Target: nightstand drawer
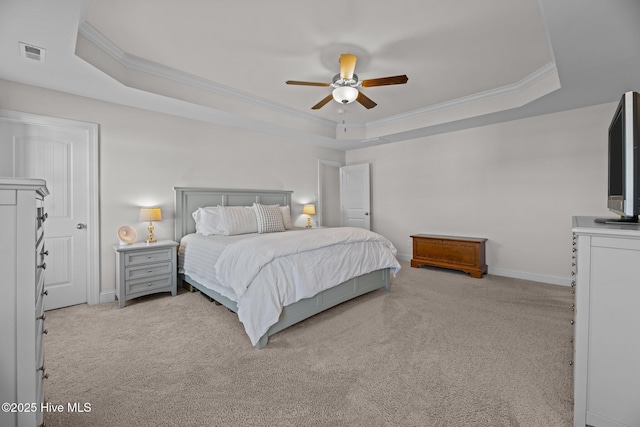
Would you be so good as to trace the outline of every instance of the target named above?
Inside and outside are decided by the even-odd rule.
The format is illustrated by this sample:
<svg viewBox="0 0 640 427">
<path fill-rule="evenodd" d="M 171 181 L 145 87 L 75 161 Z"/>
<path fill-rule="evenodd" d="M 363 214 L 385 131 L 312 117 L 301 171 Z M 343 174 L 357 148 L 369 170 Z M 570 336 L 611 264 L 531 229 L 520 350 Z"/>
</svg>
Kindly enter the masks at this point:
<svg viewBox="0 0 640 427">
<path fill-rule="evenodd" d="M 162 248 L 162 249 L 139 251 L 133 251 L 125 253 L 125 266 L 139 265 L 145 263 L 168 261 L 171 261 L 174 250 L 173 248 Z"/>
<path fill-rule="evenodd" d="M 155 290 L 162 288 L 167 288 L 167 292 L 172 290 L 172 283 L 173 275 L 166 275 L 164 276 L 159 276 L 147 279 L 148 280 L 140 279 L 126 282 L 126 291 L 127 295 L 134 294 L 140 292 L 145 292 Z"/>
<path fill-rule="evenodd" d="M 125 269 L 125 280 L 128 280 L 142 278 L 158 276 L 172 273 L 172 262 L 167 262 L 165 263 L 143 265 L 135 267 L 129 267 Z"/>
</svg>

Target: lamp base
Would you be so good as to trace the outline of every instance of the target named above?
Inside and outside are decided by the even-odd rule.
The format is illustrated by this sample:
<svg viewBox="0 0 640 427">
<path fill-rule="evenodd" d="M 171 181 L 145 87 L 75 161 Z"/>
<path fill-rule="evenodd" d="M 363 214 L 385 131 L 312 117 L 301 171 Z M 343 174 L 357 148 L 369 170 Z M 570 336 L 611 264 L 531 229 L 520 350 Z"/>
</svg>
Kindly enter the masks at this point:
<svg viewBox="0 0 640 427">
<path fill-rule="evenodd" d="M 154 227 L 152 223 L 153 222 L 150 222 L 148 228 L 148 235 L 146 240 L 144 241 L 148 244 L 157 242 L 157 240 L 155 238 L 153 233 Z"/>
<path fill-rule="evenodd" d="M 311 217 L 309 214 L 307 221 L 307 223 L 305 227 L 308 228 L 312 228 Z"/>
</svg>

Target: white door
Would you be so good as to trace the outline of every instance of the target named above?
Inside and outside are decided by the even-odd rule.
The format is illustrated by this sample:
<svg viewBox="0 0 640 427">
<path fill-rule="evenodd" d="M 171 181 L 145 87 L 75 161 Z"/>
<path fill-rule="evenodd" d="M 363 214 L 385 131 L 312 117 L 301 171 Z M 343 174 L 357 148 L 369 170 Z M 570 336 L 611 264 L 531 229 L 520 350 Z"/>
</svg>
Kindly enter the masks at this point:
<svg viewBox="0 0 640 427">
<path fill-rule="evenodd" d="M 44 301 L 46 310 L 88 302 L 88 292 L 94 281 L 91 277 L 91 249 L 88 227 L 97 227 L 97 223 L 92 220 L 90 199 L 91 181 L 88 169 L 92 165 L 89 156 L 91 150 L 86 127 L 62 126 L 55 124 L 40 124 L 0 116 L 0 156 L 3 160 L 0 164 L 0 176 L 38 178 L 45 179 L 50 195 L 45 198 L 45 210 L 48 216 L 45 222 L 45 249 L 48 253 L 45 272 L 45 290 L 49 292 Z"/>
<path fill-rule="evenodd" d="M 340 168 L 340 178 L 341 222 L 342 226 L 365 228 L 371 230 L 370 199 L 370 165 L 367 163 L 354 165 L 344 166 Z"/>
</svg>

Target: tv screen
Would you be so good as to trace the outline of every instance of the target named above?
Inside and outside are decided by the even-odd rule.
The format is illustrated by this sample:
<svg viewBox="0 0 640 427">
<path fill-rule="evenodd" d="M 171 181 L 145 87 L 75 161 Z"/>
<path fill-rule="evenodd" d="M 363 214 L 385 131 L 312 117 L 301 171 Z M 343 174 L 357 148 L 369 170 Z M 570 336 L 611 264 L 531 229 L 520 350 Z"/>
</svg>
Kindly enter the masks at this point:
<svg viewBox="0 0 640 427">
<path fill-rule="evenodd" d="M 637 222 L 640 211 L 640 94 L 636 92 L 626 92 L 619 103 L 609 128 L 608 143 L 608 209 L 620 215 L 619 221 Z"/>
<path fill-rule="evenodd" d="M 623 196 L 624 182 L 624 162 L 625 158 L 624 153 L 624 126 L 623 113 L 622 109 L 618 109 L 609 129 L 609 196 Z"/>
</svg>

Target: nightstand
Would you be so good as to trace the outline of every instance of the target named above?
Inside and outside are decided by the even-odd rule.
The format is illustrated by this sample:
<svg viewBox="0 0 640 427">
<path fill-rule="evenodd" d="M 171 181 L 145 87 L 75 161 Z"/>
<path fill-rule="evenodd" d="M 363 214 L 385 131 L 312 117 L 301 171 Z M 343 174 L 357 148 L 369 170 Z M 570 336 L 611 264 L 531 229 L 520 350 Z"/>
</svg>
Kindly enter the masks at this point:
<svg viewBox="0 0 640 427">
<path fill-rule="evenodd" d="M 173 296 L 177 296 L 177 257 L 176 250 L 178 243 L 168 240 L 148 244 L 143 242 L 129 245 L 113 245 L 116 255 L 116 296 L 118 300 L 119 308 L 123 308 L 127 300 L 146 295 L 162 292 L 171 292 Z"/>
</svg>

